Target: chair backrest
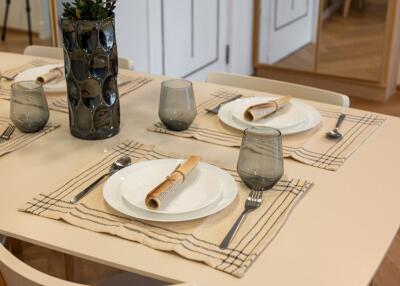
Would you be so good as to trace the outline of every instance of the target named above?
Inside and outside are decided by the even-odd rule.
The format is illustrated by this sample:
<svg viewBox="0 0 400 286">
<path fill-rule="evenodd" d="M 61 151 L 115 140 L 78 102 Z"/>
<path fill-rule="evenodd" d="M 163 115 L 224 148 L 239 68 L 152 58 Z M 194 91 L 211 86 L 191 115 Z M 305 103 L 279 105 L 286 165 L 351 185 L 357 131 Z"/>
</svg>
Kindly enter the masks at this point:
<svg viewBox="0 0 400 286">
<path fill-rule="evenodd" d="M 0 243 L 0 282 L 3 276 L 3 278 L 6 286 L 12 286 L 16 285 L 21 286 L 83 286 L 83 284 L 79 284 L 62 280 L 58 278 L 48 275 L 37 270 L 27 265 L 18 259 L 12 254 Z"/>
<path fill-rule="evenodd" d="M 56 59 L 62 60 L 64 57 L 63 53 L 63 49 L 58 47 L 53 47 L 34 45 L 30 45 L 25 48 L 24 53 L 26 55 L 42 57 L 46 57 Z M 118 64 L 119 68 L 124 69 L 128 69 L 132 70 L 134 69 L 134 65 L 132 60 L 125 58 L 118 57 Z"/>
<path fill-rule="evenodd" d="M 26 55 L 36 56 L 41 57 L 46 57 L 56 59 L 63 59 L 63 50 L 62 48 L 50 47 L 46 46 L 30 45 L 25 48 L 24 53 Z"/>
<path fill-rule="evenodd" d="M 290 95 L 294 97 L 310 100 L 326 103 L 347 107 L 350 107 L 350 100 L 348 96 L 335 92 L 297 84 L 274 80 L 263 78 L 218 72 L 213 72 L 208 74 L 207 82 L 236 87 L 255 90 L 264 92 L 268 92 L 281 95 Z"/>
</svg>

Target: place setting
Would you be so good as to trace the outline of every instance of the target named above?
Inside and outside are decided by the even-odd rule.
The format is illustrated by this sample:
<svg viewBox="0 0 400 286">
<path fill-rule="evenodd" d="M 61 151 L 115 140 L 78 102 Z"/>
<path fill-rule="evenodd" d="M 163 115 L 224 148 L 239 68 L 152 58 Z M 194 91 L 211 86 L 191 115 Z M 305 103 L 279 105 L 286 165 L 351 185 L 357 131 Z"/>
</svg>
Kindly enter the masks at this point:
<svg viewBox="0 0 400 286">
<path fill-rule="evenodd" d="M 8 70 L 4 70 L 0 72 L 0 78 L 1 82 L 0 87 L 0 98 L 8 100 L 10 99 L 11 89 L 11 85 L 16 82 L 25 81 L 39 81 L 43 86 L 44 92 L 51 94 L 58 93 L 65 93 L 66 89 L 66 84 L 64 79 L 63 64 L 59 63 L 54 60 L 44 59 L 36 59 L 27 63 Z"/>
<path fill-rule="evenodd" d="M 47 60 L 34 60 L 29 63 L 0 73 L 0 78 L 2 81 L 0 87 L 0 98 L 3 99 L 9 100 L 11 84 L 15 82 L 28 81 L 36 81 L 41 82 L 47 98 L 49 109 L 65 113 L 68 113 L 68 101 L 66 96 L 67 92 L 67 82 L 65 78 L 64 65 L 63 63 L 58 63 L 50 62 Z M 131 92 L 145 85 L 153 80 L 150 76 L 130 76 L 120 73 L 117 77 L 119 96 L 121 96 Z M 93 89 L 89 91 L 93 94 Z"/>
<path fill-rule="evenodd" d="M 147 128 L 150 131 L 193 139 L 219 145 L 233 147 L 240 147 L 242 132 L 251 127 L 271 127 L 279 130 L 283 136 L 283 155 L 311 166 L 333 171 L 338 169 L 365 140 L 385 121 L 384 117 L 370 113 L 344 110 L 340 107 L 326 109 L 322 104 L 318 104 L 318 108 L 307 102 L 288 95 L 261 94 L 257 95 L 250 91 L 220 90 L 210 91 L 208 99 L 196 105 L 193 87 L 190 83 L 183 80 L 171 80 L 163 83 L 160 96 L 159 111 L 160 121 Z M 174 86 L 168 86 L 173 82 L 187 85 L 185 93 L 182 87 L 177 94 Z M 181 105 L 175 103 L 180 100 Z"/>
<path fill-rule="evenodd" d="M 9 116 L 4 116 L 0 115 L 0 156 L 2 156 L 22 148 L 33 142 L 43 136 L 57 129 L 60 125 L 59 123 L 49 122 L 49 109 L 47 103 L 42 84 L 36 81 L 22 81 L 12 84 L 11 88 L 10 111 Z"/>
<path fill-rule="evenodd" d="M 167 251 L 173 251 L 185 258 L 202 262 L 212 267 L 241 278 L 253 262 L 280 230 L 294 206 L 312 186 L 312 182 L 302 179 L 287 178 L 284 173 L 280 130 L 263 127 L 252 127 L 245 132 L 236 168 L 208 162 L 194 154 L 181 156 L 155 147 L 130 140 L 124 142 L 94 161 L 74 175 L 65 177 L 57 187 L 44 191 L 21 207 L 20 211 L 59 220 L 97 232 L 106 233 L 141 243 L 152 248 Z M 242 243 L 251 238 L 251 243 Z"/>
</svg>

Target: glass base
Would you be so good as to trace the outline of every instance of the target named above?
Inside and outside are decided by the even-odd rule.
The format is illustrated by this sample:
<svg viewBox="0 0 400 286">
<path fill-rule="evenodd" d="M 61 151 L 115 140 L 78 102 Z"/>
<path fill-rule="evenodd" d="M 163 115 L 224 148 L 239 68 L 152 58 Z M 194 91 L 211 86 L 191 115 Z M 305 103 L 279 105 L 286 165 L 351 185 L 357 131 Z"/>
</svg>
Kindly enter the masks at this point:
<svg viewBox="0 0 400 286">
<path fill-rule="evenodd" d="M 74 129 L 70 129 L 71 135 L 80 139 L 89 140 L 100 140 L 109 138 L 114 136 L 118 134 L 120 130 L 119 128 L 115 128 L 111 129 L 101 129 L 91 133 L 89 132 L 76 130 Z"/>
</svg>

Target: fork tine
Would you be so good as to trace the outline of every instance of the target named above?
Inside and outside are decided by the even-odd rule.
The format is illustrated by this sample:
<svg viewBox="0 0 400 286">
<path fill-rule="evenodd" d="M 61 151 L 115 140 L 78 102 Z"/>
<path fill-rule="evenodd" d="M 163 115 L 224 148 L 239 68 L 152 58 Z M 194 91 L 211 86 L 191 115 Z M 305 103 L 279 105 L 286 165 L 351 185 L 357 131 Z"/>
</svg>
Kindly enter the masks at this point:
<svg viewBox="0 0 400 286">
<path fill-rule="evenodd" d="M 258 202 L 257 202 L 259 206 L 261 205 L 263 198 L 263 191 L 260 191 L 259 193 Z"/>
<path fill-rule="evenodd" d="M 5 134 L 6 132 L 6 137 L 9 137 L 10 136 L 12 131 L 13 131 L 13 125 L 9 124 L 9 126 L 7 128 Z"/>
<path fill-rule="evenodd" d="M 9 124 L 9 125 L 0 137 L 0 138 L 8 140 L 14 131 L 15 130 L 15 126 L 11 124 Z"/>
<path fill-rule="evenodd" d="M 10 124 L 7 129 L 6 131 L 9 131 L 7 133 L 7 137 L 10 135 L 13 130 L 13 125 Z"/>
<path fill-rule="evenodd" d="M 15 126 L 13 125 L 11 125 L 11 130 L 9 136 L 9 137 L 13 134 L 15 130 Z"/>
<path fill-rule="evenodd" d="M 5 135 L 6 136 L 7 133 L 10 127 L 10 123 L 8 127 L 7 125 L 7 127 L 4 131 L 0 136 L 2 139 Z"/>
</svg>

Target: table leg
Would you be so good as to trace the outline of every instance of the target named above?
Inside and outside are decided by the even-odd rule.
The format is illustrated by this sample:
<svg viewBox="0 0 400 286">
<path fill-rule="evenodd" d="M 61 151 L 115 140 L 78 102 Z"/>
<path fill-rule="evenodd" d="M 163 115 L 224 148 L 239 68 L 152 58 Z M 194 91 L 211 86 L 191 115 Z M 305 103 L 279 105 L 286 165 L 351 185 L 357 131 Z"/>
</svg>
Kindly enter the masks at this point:
<svg viewBox="0 0 400 286">
<path fill-rule="evenodd" d="M 347 17 L 349 13 L 350 8 L 352 0 L 345 0 L 343 4 L 343 17 Z"/>
<path fill-rule="evenodd" d="M 2 35 L 1 39 L 4 43 L 5 40 L 7 25 L 9 9 L 10 3 L 11 5 L 11 0 L 7 0 L 6 5 L 5 13 L 4 18 L 3 24 Z"/>
<path fill-rule="evenodd" d="M 26 10 L 27 14 L 28 30 L 29 40 L 29 44 L 32 45 L 33 41 L 32 42 L 32 37 L 31 20 L 30 13 L 31 9 L 30 8 L 30 0 L 26 0 Z"/>
</svg>

